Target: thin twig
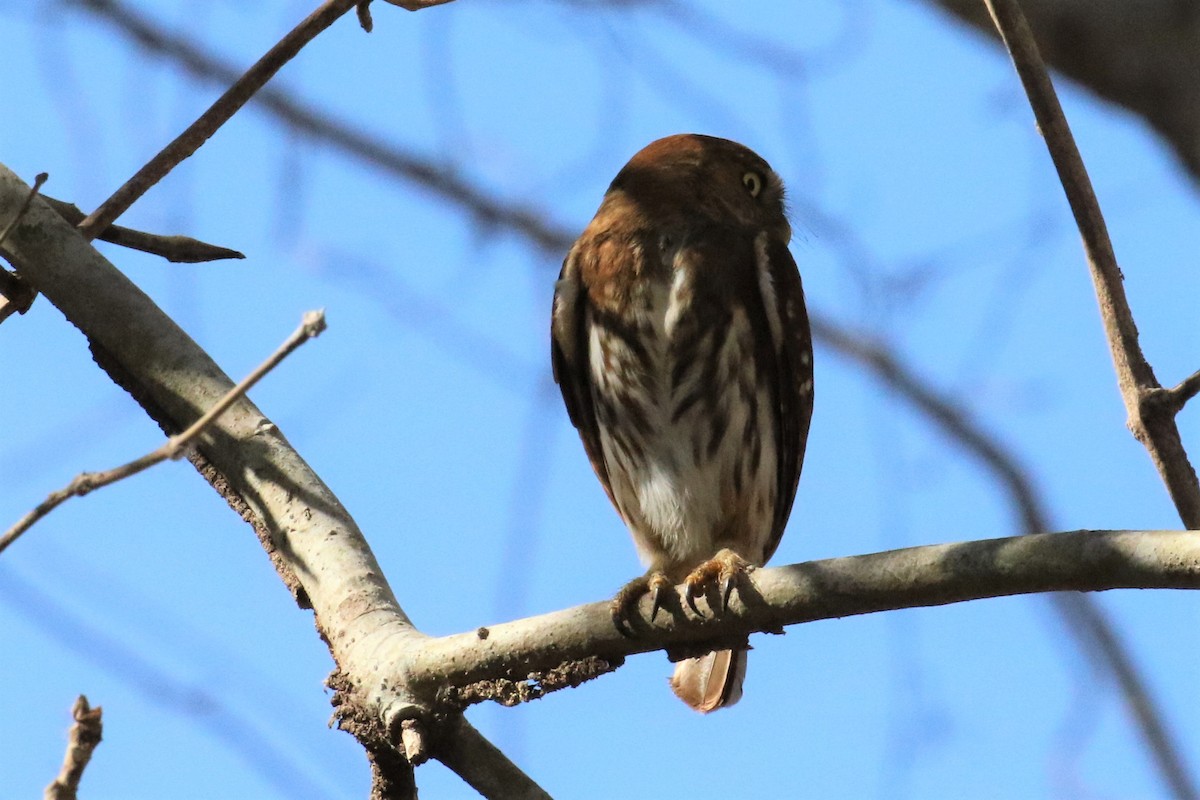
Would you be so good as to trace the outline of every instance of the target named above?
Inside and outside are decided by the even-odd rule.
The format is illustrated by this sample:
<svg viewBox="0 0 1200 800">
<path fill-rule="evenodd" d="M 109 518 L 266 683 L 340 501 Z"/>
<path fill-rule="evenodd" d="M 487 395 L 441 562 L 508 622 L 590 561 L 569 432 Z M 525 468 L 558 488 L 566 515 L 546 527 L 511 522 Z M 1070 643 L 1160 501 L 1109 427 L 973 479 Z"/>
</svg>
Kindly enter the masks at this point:
<svg viewBox="0 0 1200 800">
<path fill-rule="evenodd" d="M 301 345 L 320 334 L 325 328 L 324 311 L 311 311 L 305 313 L 301 324 L 275 352 L 244 379 L 223 396 L 217 403 L 183 432 L 171 438 L 157 449 L 124 465 L 100 473 L 80 473 L 67 486 L 51 494 L 0 537 L 0 554 L 10 545 L 37 522 L 71 497 L 82 496 L 92 491 L 139 473 L 168 459 L 177 459 L 184 455 L 192 442 L 217 418 L 238 400 L 264 376 Z"/>
<path fill-rule="evenodd" d="M 358 0 L 356 7 L 356 15 L 361 28 L 367 33 L 373 32 L 373 21 L 370 9 L 370 4 L 371 0 Z"/>
<path fill-rule="evenodd" d="M 78 225 L 80 232 L 89 239 L 95 239 L 136 201 L 180 163 L 191 155 L 258 92 L 261 87 L 309 42 L 357 4 L 355 0 L 326 0 L 317 10 L 286 35 L 249 69 L 206 111 L 181 134 L 148 162 L 107 200 Z M 108 0 L 95 0 L 94 5 L 105 6 Z"/>
<path fill-rule="evenodd" d="M 44 791 L 44 800 L 75 800 L 83 773 L 102 737 L 102 707 L 91 708 L 85 695 L 80 695 L 75 702 L 72 711 L 74 721 L 69 731 L 67 748 L 60 774 Z"/>
<path fill-rule="evenodd" d="M 228 259 L 244 259 L 245 255 L 236 250 L 204 242 L 187 236 L 154 234 L 112 224 L 96 238 L 124 247 L 159 256 L 173 263 L 197 263 Z M 73 225 L 78 225 L 87 216 L 74 204 L 43 195 L 43 199 L 61 216 Z"/>
<path fill-rule="evenodd" d="M 1200 393 L 1200 370 L 1182 381 L 1175 387 L 1167 391 L 1170 403 L 1176 414 L 1191 399 Z"/>
<path fill-rule="evenodd" d="M 1173 413 L 1166 404 L 1153 402 L 1162 388 L 1139 347 L 1136 325 L 1125 294 L 1122 277 L 1093 188 L 1030 29 L 1017 0 L 984 0 L 1018 72 L 1080 231 L 1100 310 L 1131 432 L 1146 447 L 1187 529 L 1200 529 L 1200 483 L 1183 445 Z"/>
</svg>

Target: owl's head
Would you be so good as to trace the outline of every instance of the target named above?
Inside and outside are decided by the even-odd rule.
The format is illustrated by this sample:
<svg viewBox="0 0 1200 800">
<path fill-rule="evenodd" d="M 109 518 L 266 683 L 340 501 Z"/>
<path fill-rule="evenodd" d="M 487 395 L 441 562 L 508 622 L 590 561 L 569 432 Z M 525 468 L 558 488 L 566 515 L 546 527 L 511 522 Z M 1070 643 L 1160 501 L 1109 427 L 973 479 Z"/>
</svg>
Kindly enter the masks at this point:
<svg viewBox="0 0 1200 800">
<path fill-rule="evenodd" d="M 644 215 L 654 220 L 677 217 L 710 223 L 766 229 L 785 242 L 790 241 L 791 231 L 786 215 L 783 183 L 767 162 L 750 149 L 730 140 L 698 134 L 678 134 L 654 141 L 633 156 L 610 185 L 608 194 L 621 193 L 638 205 Z"/>
</svg>

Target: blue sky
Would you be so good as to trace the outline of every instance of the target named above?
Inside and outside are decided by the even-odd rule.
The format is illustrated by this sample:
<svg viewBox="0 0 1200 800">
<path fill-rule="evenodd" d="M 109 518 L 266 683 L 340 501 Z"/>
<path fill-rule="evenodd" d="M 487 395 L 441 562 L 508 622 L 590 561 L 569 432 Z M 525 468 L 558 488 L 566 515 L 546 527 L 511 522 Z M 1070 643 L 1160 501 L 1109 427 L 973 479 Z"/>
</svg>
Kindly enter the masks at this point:
<svg viewBox="0 0 1200 800">
<path fill-rule="evenodd" d="M 791 190 L 795 257 L 816 312 L 886 338 L 921 375 L 966 406 L 1033 474 L 1056 528 L 1178 528 L 1178 520 L 1142 448 L 1129 436 L 1075 229 L 1011 67 L 995 46 L 913 1 L 695 3 L 671 10 L 576 3 L 463 1 L 413 15 L 377 2 L 373 35 L 342 19 L 281 73 L 276 84 L 346 123 L 452 168 L 497 196 L 543 211 L 560 228 L 580 231 L 624 160 L 654 138 L 687 130 L 739 139 L 769 159 Z M 105 245 L 101 247 L 237 379 L 273 350 L 309 308 L 326 307 L 330 326 L 251 394 L 345 503 L 366 534 L 407 612 L 426 633 L 443 634 L 604 598 L 641 570 L 628 537 L 593 476 L 549 378 L 547 322 L 557 261 L 514 234 L 466 221 L 457 208 L 286 128 L 251 106 L 121 219 L 133 227 L 194 236 L 245 251 L 246 261 L 182 266 Z M 670 696 L 664 655 L 636 656 L 614 675 L 520 708 L 474 707 L 468 717 L 557 797 L 1166 798 L 1119 697 L 1079 650 L 1047 600 L 1036 596 L 822 622 L 755 639 L 744 700 L 732 710 L 701 719 Z M 0 781 L 13 796 L 34 796 L 57 772 L 72 700 L 80 691 L 105 708 L 105 739 L 84 779 L 87 798 L 361 798 L 369 785 L 365 759 L 350 736 L 327 728 L 329 655 L 272 570 L 251 532 L 187 464 L 170 464 L 60 508 L 0 558 L 0 659 L 8 688 L 0 697 Z M 92 209 L 207 105 L 218 91 L 135 49 L 110 25 L 66 2 L 5 6 L 0 161 L 27 178 L 48 170 L 47 193 Z M 963 452 L 855 366 L 818 346 L 814 421 L 801 488 L 776 564 L 1019 532 L 1006 498 Z M 1167 386 L 1199 368 L 1200 202 L 1170 155 L 1137 120 L 1061 84 L 1061 95 L 1106 213 L 1148 357 Z M 0 400 L 11 421 L 0 441 L 0 514 L 5 526 L 76 473 L 119 464 L 159 444 L 158 428 L 93 365 L 82 338 L 46 300 L 0 328 Z M 1188 592 L 1117 592 L 1097 597 L 1134 650 L 1194 771 L 1199 769 L 1200 609 Z M 311 8 L 302 2 L 142 2 L 135 9 L 242 66 L 250 63 Z M 453 774 L 434 764 L 417 773 L 425 797 L 475 797 Z M 1200 414 L 1180 416 L 1186 443 L 1200 449 Z"/>
</svg>

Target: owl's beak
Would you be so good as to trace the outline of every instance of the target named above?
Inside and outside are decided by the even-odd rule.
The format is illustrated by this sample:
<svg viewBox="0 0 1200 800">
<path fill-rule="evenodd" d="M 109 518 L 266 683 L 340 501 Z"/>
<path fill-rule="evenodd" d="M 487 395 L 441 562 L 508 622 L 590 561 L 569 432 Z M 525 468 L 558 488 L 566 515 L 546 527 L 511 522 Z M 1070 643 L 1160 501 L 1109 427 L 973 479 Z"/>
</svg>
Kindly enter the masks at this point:
<svg viewBox="0 0 1200 800">
<path fill-rule="evenodd" d="M 783 240 L 785 244 L 789 243 L 792 236 L 792 229 L 786 217 L 779 226 L 777 226 L 775 233 Z"/>
</svg>

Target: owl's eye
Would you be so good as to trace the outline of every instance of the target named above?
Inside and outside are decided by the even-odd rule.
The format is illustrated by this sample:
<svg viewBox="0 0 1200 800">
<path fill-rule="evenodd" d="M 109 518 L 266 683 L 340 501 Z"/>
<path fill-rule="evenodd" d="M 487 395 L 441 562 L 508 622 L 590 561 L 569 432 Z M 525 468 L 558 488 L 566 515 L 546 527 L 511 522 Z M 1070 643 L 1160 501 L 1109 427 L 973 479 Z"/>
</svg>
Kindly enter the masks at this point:
<svg viewBox="0 0 1200 800">
<path fill-rule="evenodd" d="M 764 183 L 762 175 L 753 171 L 748 171 L 742 177 L 742 183 L 752 197 L 757 198 L 761 191 Z"/>
</svg>

